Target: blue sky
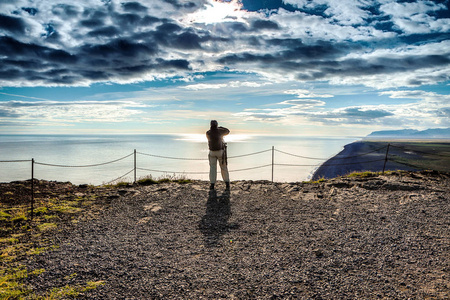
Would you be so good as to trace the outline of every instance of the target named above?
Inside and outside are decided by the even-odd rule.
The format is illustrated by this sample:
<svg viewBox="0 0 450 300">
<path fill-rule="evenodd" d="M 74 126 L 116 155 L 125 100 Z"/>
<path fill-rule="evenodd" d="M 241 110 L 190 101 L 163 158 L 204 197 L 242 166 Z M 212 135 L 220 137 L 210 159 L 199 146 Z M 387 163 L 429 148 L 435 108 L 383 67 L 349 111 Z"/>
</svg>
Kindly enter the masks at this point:
<svg viewBox="0 0 450 300">
<path fill-rule="evenodd" d="M 262 1 L 164 0 L 129 1 L 103 0 L 68 1 L 64 0 L 0 0 L 0 134 L 153 133 L 204 133 L 212 119 L 240 134 L 288 134 L 331 136 L 363 136 L 375 130 L 441 128 L 450 126 L 450 17 L 448 1 L 330 0 L 266 0 Z"/>
</svg>

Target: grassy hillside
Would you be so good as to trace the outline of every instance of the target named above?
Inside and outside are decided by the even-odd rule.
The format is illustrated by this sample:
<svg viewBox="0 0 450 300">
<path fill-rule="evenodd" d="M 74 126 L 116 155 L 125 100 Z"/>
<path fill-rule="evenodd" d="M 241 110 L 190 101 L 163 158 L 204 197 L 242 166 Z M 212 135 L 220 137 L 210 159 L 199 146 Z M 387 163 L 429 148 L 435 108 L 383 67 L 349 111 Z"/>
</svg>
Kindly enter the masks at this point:
<svg viewBox="0 0 450 300">
<path fill-rule="evenodd" d="M 450 172 L 450 143 L 427 142 L 409 141 L 395 141 L 390 143 L 391 145 L 389 153 L 389 159 L 405 165 L 422 169 L 428 169 L 446 172 Z"/>
</svg>

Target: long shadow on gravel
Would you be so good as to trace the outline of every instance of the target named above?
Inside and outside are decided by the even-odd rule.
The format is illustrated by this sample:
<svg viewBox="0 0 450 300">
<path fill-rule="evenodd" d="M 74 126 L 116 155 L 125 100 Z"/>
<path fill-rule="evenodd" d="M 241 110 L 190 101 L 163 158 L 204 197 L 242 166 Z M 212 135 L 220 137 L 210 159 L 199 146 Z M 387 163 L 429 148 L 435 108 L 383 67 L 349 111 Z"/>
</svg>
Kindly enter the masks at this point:
<svg viewBox="0 0 450 300">
<path fill-rule="evenodd" d="M 204 236 L 204 241 L 205 247 L 214 247 L 218 246 L 221 236 L 227 232 L 231 229 L 236 227 L 236 225 L 231 225 L 227 223 L 231 215 L 230 195 L 229 191 L 225 191 L 222 195 L 218 196 L 216 191 L 212 189 L 209 193 L 208 199 L 206 205 L 206 210 L 205 214 L 202 219 L 199 223 L 199 228 Z"/>
</svg>

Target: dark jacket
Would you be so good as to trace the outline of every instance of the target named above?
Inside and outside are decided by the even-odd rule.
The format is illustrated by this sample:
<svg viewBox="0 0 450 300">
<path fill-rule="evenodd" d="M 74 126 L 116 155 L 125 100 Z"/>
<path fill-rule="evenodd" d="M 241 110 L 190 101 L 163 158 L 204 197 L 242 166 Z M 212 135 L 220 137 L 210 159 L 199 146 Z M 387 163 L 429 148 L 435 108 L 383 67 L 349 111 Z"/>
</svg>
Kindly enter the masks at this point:
<svg viewBox="0 0 450 300">
<path fill-rule="evenodd" d="M 212 128 L 206 132 L 207 139 L 208 137 L 208 142 L 209 150 L 214 151 L 222 150 L 224 142 L 223 141 L 223 136 L 227 135 L 231 132 L 226 128 L 222 127 L 218 126 L 220 127 Z"/>
</svg>

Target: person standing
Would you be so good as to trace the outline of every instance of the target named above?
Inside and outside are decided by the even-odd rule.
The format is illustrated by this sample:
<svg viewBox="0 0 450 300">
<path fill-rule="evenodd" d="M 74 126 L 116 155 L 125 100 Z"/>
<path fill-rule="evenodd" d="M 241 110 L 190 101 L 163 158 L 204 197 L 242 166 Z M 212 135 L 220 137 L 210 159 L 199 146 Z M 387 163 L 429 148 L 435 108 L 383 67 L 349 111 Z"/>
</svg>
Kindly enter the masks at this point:
<svg viewBox="0 0 450 300">
<path fill-rule="evenodd" d="M 209 153 L 208 155 L 210 167 L 210 171 L 209 175 L 210 179 L 210 189 L 214 190 L 217 174 L 217 162 L 218 160 L 221 170 L 221 174 L 224 181 L 226 185 L 226 189 L 229 190 L 230 188 L 230 183 L 229 174 L 227 166 L 226 143 L 224 143 L 223 138 L 224 136 L 229 134 L 231 132 L 226 128 L 219 126 L 217 120 L 211 120 L 210 125 L 210 130 L 207 131 L 206 134 L 208 141 Z"/>
</svg>

